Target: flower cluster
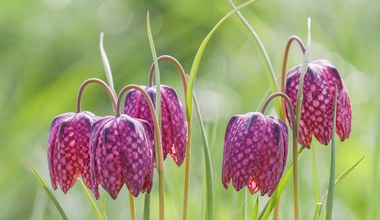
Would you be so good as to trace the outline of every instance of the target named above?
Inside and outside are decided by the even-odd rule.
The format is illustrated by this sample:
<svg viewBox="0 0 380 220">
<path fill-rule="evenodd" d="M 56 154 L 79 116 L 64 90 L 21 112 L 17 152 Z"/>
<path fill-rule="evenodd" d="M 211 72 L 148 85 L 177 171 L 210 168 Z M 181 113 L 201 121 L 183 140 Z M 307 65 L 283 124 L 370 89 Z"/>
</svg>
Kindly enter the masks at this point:
<svg viewBox="0 0 380 220">
<path fill-rule="evenodd" d="M 81 176 L 86 186 L 99 198 L 99 183 L 115 200 L 121 188 L 125 184 L 133 196 L 137 197 L 140 192 L 150 192 L 152 187 L 154 162 L 154 129 L 151 114 L 155 114 L 148 106 L 155 98 L 145 99 L 139 90 L 132 90 L 128 95 L 125 105 L 124 114 L 118 114 L 118 106 L 115 106 L 116 116 L 99 117 L 89 112 L 65 113 L 56 117 L 51 124 L 48 143 L 48 160 L 51 182 L 54 189 L 59 185 L 65 194 L 74 185 L 78 177 Z M 174 90 L 164 85 L 162 89 L 163 111 L 162 123 L 164 134 L 161 140 L 165 140 L 164 152 L 170 153 L 178 165 L 182 163 L 185 153 L 187 138 L 187 123 L 182 106 Z M 83 83 L 78 96 L 78 101 L 84 87 L 88 83 Z M 100 80 L 95 80 L 105 88 L 110 89 Z M 130 99 L 128 97 L 136 97 Z"/>
<path fill-rule="evenodd" d="M 287 128 L 284 122 L 271 116 L 265 117 L 260 113 L 255 112 L 242 115 L 234 116 L 230 121 L 227 127 L 225 136 L 222 169 L 222 183 L 226 189 L 232 177 L 232 182 L 235 189 L 239 190 L 246 185 L 252 194 L 260 190 L 262 195 L 267 194 L 271 196 L 279 183 L 285 167 L 287 155 Z M 305 147 L 310 148 L 313 134 L 320 143 L 327 145 L 332 138 L 332 129 L 334 109 L 334 103 L 335 91 L 337 94 L 337 112 L 336 131 L 342 142 L 349 136 L 351 130 L 352 116 L 350 99 L 346 88 L 337 70 L 329 61 L 323 60 L 318 60 L 308 64 L 308 68 L 304 77 L 304 81 L 302 93 L 303 97 L 299 126 L 299 135 L 298 142 Z M 296 122 L 294 115 L 296 111 L 297 98 L 301 75 L 301 64 L 291 69 L 287 76 L 285 94 L 282 95 L 288 98 L 289 103 L 286 106 L 286 116 L 292 128 Z"/>
</svg>

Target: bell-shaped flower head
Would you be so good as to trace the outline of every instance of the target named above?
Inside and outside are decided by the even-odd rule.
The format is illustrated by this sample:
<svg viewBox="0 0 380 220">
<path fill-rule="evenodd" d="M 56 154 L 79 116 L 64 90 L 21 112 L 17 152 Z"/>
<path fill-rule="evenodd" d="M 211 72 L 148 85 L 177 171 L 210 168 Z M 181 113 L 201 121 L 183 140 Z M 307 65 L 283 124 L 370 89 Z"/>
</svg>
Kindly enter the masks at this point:
<svg viewBox="0 0 380 220">
<path fill-rule="evenodd" d="M 308 68 L 304 78 L 303 91 L 302 89 L 303 97 L 301 112 L 299 135 L 299 143 L 310 149 L 313 134 L 320 143 L 327 145 L 332 138 L 332 126 L 334 106 L 334 100 L 335 90 L 337 87 L 337 112 L 336 131 L 342 142 L 349 137 L 351 131 L 352 115 L 351 104 L 348 92 L 336 68 L 328 60 L 318 60 L 308 64 Z M 291 100 L 294 111 L 296 106 L 298 90 L 301 72 L 301 64 L 290 70 L 287 76 L 285 92 Z M 288 106 L 286 106 L 287 117 L 289 122 L 291 123 Z"/>
<path fill-rule="evenodd" d="M 52 122 L 49 134 L 48 145 L 48 165 L 52 186 L 55 190 L 58 184 L 63 192 L 66 193 L 75 183 L 79 175 L 83 177 L 82 178 L 87 187 L 91 188 L 92 184 L 90 174 L 90 156 L 89 152 L 90 148 L 90 133 L 92 124 L 97 120 L 96 116 L 89 112 L 80 112 L 78 113 L 65 113 L 58 116 Z"/>
<path fill-rule="evenodd" d="M 99 119 L 94 125 L 91 132 L 91 175 L 94 183 L 93 188 L 96 198 L 99 198 L 98 183 L 108 192 L 113 199 L 115 200 L 124 183 L 129 190 L 135 197 L 141 192 L 150 192 L 152 187 L 153 173 L 153 133 L 148 122 L 138 119 L 131 118 L 130 116 L 123 114 L 117 117 L 110 116 Z"/>
<path fill-rule="evenodd" d="M 182 105 L 174 89 L 168 86 L 162 85 L 160 90 L 161 94 L 162 124 L 162 136 L 163 152 L 164 160 L 169 153 L 179 167 L 183 162 L 185 157 L 187 138 L 187 131 L 188 127 L 185 113 Z M 148 105 L 143 96 L 138 90 L 130 90 L 126 97 L 124 113 L 134 118 L 144 119 L 150 123 L 151 127 L 153 127 L 152 117 L 149 110 Z M 155 87 L 149 87 L 141 86 L 149 95 L 154 104 L 155 103 L 156 89 Z"/>
<path fill-rule="evenodd" d="M 238 191 L 246 185 L 252 194 L 260 190 L 261 195 L 267 194 L 271 196 L 278 184 L 282 176 L 286 162 L 287 157 L 288 139 L 287 128 L 284 122 L 271 116 L 266 117 L 261 113 L 257 112 L 253 112 L 242 115 L 237 115 L 231 118 L 226 130 L 224 145 L 224 149 L 222 167 L 222 182 L 226 190 L 232 178 L 233 187 Z"/>
</svg>

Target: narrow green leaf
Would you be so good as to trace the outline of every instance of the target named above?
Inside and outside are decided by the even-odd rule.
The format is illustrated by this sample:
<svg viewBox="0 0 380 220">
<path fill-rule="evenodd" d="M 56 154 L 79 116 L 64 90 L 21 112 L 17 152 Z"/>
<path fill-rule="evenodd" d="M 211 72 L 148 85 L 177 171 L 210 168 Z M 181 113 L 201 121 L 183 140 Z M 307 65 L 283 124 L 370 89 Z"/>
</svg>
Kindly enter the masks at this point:
<svg viewBox="0 0 380 220">
<path fill-rule="evenodd" d="M 149 11 L 147 11 L 147 31 L 149 43 L 153 60 L 155 68 L 154 67 L 155 73 L 156 97 L 155 104 L 156 113 L 159 125 L 159 128 L 161 128 L 161 96 L 160 87 L 161 89 L 160 82 L 160 77 L 159 66 L 158 64 L 156 51 L 153 38 L 151 29 Z M 150 195 L 147 199 L 147 197 L 145 198 L 144 209 L 144 219 L 150 219 Z M 155 140 L 156 144 L 155 145 L 155 152 L 159 152 L 158 150 L 158 146 L 157 142 L 161 140 Z M 158 153 L 156 153 L 156 161 L 158 161 Z M 159 163 L 156 164 L 159 165 Z"/>
<path fill-rule="evenodd" d="M 109 86 L 111 89 L 113 93 L 114 97 L 117 97 L 117 94 L 114 88 L 114 85 L 113 78 L 110 66 L 108 59 L 108 58 L 105 51 L 103 42 L 104 34 L 105 33 L 101 32 L 100 37 L 100 51 L 103 65 L 105 73 Z"/>
<path fill-rule="evenodd" d="M 199 48 L 193 61 L 193 63 L 190 72 L 190 76 L 187 90 L 186 101 L 186 112 L 188 120 L 188 121 L 192 121 L 192 103 L 193 89 L 200 62 L 205 49 L 208 43 L 208 42 L 212 36 L 221 24 L 228 18 L 239 10 L 257 1 L 255 0 L 251 0 L 242 4 L 225 15 L 213 28 L 207 35 L 202 42 Z"/>
<path fill-rule="evenodd" d="M 160 74 L 156 51 L 154 42 L 151 29 L 149 12 L 148 10 L 147 15 L 147 31 L 149 43 L 155 68 L 154 67 L 155 73 L 155 78 L 156 92 L 156 96 L 155 105 L 156 113 L 160 127 L 161 129 L 161 95 L 158 94 L 162 94 L 160 92 Z"/>
<path fill-rule="evenodd" d="M 106 205 L 105 206 L 106 202 L 106 197 L 104 197 L 104 202 L 102 202 L 101 198 L 99 201 L 100 207 L 102 211 L 102 220 L 108 220 L 106 213 L 106 207 L 105 209 Z"/>
<path fill-rule="evenodd" d="M 266 65 L 266 70 L 269 74 L 268 75 L 270 79 L 271 84 L 272 92 L 280 91 L 274 69 L 267 52 L 260 38 L 254 29 L 245 18 L 240 11 L 237 11 L 236 13 L 248 29 L 252 35 L 256 46 L 260 52 L 260 57 L 261 55 L 262 60 Z M 236 7 L 232 0 L 229 0 L 229 2 L 233 8 L 234 9 L 236 9 Z"/>
<path fill-rule="evenodd" d="M 203 143 L 204 154 L 205 166 L 206 188 L 206 194 L 205 211 L 205 215 L 207 218 L 209 220 L 213 219 L 213 206 L 214 208 L 213 201 L 213 197 L 214 191 L 213 187 L 214 183 L 213 181 L 212 166 L 211 158 L 209 148 L 207 137 L 202 117 L 198 103 L 195 93 L 194 92 L 193 97 L 194 103 L 201 130 L 202 137 Z"/>
<path fill-rule="evenodd" d="M 258 215 L 259 201 L 259 196 L 257 196 L 256 199 L 253 210 L 253 220 L 257 220 L 258 219 Z"/>
<path fill-rule="evenodd" d="M 143 220 L 149 220 L 150 218 L 150 193 L 145 193 L 144 203 L 144 207 Z"/>
<path fill-rule="evenodd" d="M 367 155 L 363 155 L 359 160 L 345 171 L 335 180 L 335 186 L 339 184 L 347 175 L 351 173 L 352 170 L 353 172 L 353 170 L 366 156 Z"/>
<path fill-rule="evenodd" d="M 266 204 L 259 217 L 260 220 L 264 220 L 268 219 L 277 201 L 292 173 L 293 169 L 293 164 L 290 164 L 290 165 L 285 173 L 282 178 L 276 190 L 272 195 L 272 196 Z M 299 160 L 300 156 L 301 158 L 302 153 L 305 148 L 303 147 L 301 147 L 297 154 L 297 159 Z"/>
<path fill-rule="evenodd" d="M 313 220 L 319 220 L 320 218 L 320 214 L 322 209 L 323 203 L 320 202 L 316 204 L 315 212 L 314 213 Z"/>
<path fill-rule="evenodd" d="M 67 220 L 68 219 L 66 215 L 58 201 L 47 186 L 46 184 L 41 177 L 31 162 L 29 162 L 29 166 L 31 169 L 33 173 L 50 198 L 56 207 L 60 215 L 63 220 Z"/>
<path fill-rule="evenodd" d="M 320 191 L 319 184 L 319 180 L 317 166 L 315 154 L 315 151 L 314 147 L 311 147 L 310 152 L 311 150 L 311 160 L 313 176 L 313 179 L 314 193 L 316 201 L 319 202 L 321 201 Z"/>
<path fill-rule="evenodd" d="M 336 141 L 335 134 L 336 120 L 337 100 L 337 87 L 335 87 L 334 107 L 334 111 L 332 127 L 332 133 L 331 150 L 331 154 L 330 175 L 327 201 L 326 208 L 326 219 L 328 220 L 332 220 L 333 202 L 334 196 L 335 178 L 336 150 Z"/>
<path fill-rule="evenodd" d="M 86 197 L 89 201 L 94 211 L 98 218 L 98 219 L 102 219 L 102 216 L 97 206 L 91 196 L 82 180 L 83 179 L 79 179 L 79 182 L 84 193 L 85 193 Z"/>
</svg>

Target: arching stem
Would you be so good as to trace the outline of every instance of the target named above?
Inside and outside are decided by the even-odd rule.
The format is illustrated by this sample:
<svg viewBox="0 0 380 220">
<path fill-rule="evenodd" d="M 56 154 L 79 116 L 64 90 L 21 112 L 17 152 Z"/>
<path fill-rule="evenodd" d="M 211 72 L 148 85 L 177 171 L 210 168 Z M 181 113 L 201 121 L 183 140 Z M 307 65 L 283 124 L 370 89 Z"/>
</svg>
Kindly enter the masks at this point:
<svg viewBox="0 0 380 220">
<path fill-rule="evenodd" d="M 79 113 L 81 110 L 81 106 L 82 94 L 86 86 L 91 83 L 95 83 L 99 85 L 104 88 L 106 92 L 107 92 L 112 104 L 114 112 L 116 113 L 117 110 L 116 105 L 116 97 L 114 96 L 112 91 L 108 85 L 103 81 L 99 79 L 95 78 L 92 78 L 85 80 L 80 87 L 77 98 L 77 112 Z"/>
<path fill-rule="evenodd" d="M 281 77 L 281 88 L 280 92 L 285 92 L 286 75 L 286 71 L 288 58 L 290 47 L 294 41 L 297 42 L 301 49 L 303 54 L 305 54 L 305 47 L 303 42 L 298 36 L 294 35 L 290 37 L 289 38 L 286 45 L 284 54 L 283 59 Z M 283 102 L 281 102 L 281 107 L 280 118 L 284 120 L 285 118 L 285 106 Z"/>
<path fill-rule="evenodd" d="M 264 104 L 262 110 L 260 111 L 264 114 L 265 111 L 268 105 L 273 98 L 278 97 L 282 97 L 285 102 L 288 106 L 289 111 L 291 119 L 292 131 L 292 137 L 293 141 L 292 146 L 292 150 L 293 170 L 293 177 L 294 182 L 293 186 L 294 194 L 294 203 L 295 219 L 299 219 L 299 200 L 298 171 L 298 159 L 297 155 L 298 141 L 298 128 L 297 130 L 298 125 L 293 107 L 291 101 L 288 96 L 284 93 L 280 92 L 277 92 L 268 97 Z"/>
<path fill-rule="evenodd" d="M 157 58 L 157 60 L 158 63 L 165 60 L 170 62 L 176 66 L 177 70 L 180 75 L 182 82 L 184 90 L 185 96 L 186 96 L 187 85 L 187 81 L 185 72 L 182 66 L 178 60 L 173 57 L 169 55 L 163 55 Z M 155 67 L 154 63 L 153 63 L 150 70 L 149 79 L 148 83 L 149 87 L 153 86 L 153 77 L 155 69 Z"/>
<path fill-rule="evenodd" d="M 137 85 L 131 84 L 126 86 L 119 93 L 116 107 L 117 111 L 116 112 L 116 116 L 119 117 L 120 115 L 120 105 L 123 94 L 127 91 L 131 89 L 134 89 L 142 93 L 147 103 L 153 120 L 155 137 L 155 152 L 158 153 L 158 160 L 157 167 L 159 178 L 159 219 L 162 220 L 164 219 L 164 174 L 163 153 L 162 148 L 161 129 L 160 129 L 157 117 L 155 113 L 155 109 L 153 104 L 149 96 L 146 91 Z"/>
</svg>

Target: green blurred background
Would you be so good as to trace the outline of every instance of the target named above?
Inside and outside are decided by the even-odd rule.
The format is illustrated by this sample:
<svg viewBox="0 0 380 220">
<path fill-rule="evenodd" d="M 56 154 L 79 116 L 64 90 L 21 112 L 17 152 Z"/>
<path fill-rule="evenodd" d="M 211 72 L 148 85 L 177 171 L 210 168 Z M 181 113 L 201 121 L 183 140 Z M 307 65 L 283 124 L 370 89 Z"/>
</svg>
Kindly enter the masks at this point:
<svg viewBox="0 0 380 220">
<path fill-rule="evenodd" d="M 0 219 L 60 219 L 57 211 L 29 169 L 27 163 L 31 160 L 50 187 L 46 158 L 48 130 L 53 117 L 64 112 L 75 111 L 76 93 L 81 83 L 87 78 L 96 77 L 106 80 L 98 48 L 100 31 L 105 33 L 105 46 L 114 76 L 116 90 L 129 83 L 145 84 L 152 59 L 146 32 L 146 11 L 150 11 L 152 27 L 158 55 L 168 54 L 176 57 L 188 72 L 201 41 L 221 17 L 231 9 L 226 0 L 175 0 L 128 0 L 46 0 L 40 1 L 0 0 Z M 367 155 L 363 162 L 337 187 L 334 208 L 334 219 L 380 219 L 380 211 L 378 128 L 380 103 L 378 97 L 379 70 L 380 28 L 380 3 L 368 0 L 350 1 L 308 0 L 302 1 L 290 0 L 286 1 L 275 0 L 271 1 L 260 1 L 242 11 L 262 39 L 278 75 L 280 71 L 284 47 L 288 36 L 295 34 L 306 40 L 307 32 L 306 22 L 309 15 L 312 20 L 312 59 L 329 59 L 338 67 L 350 93 L 353 109 L 353 126 L 350 139 L 337 145 L 337 175 L 342 172 L 362 156 Z M 255 110 L 271 86 L 259 53 L 250 34 L 237 16 L 232 16 L 215 34 L 206 49 L 195 85 L 210 142 L 215 183 L 215 219 L 233 219 L 241 213 L 241 192 L 237 193 L 232 188 L 225 190 L 221 183 L 221 165 L 225 127 L 231 115 Z M 204 187 L 202 141 L 196 119 L 193 125 L 194 130 L 191 171 L 189 219 L 201 219 Z M 184 167 L 176 168 L 172 160 L 165 161 L 166 171 L 166 215 L 168 219 L 179 219 L 181 215 Z M 97 218 L 77 183 L 65 196 L 60 190 L 54 192 L 70 219 L 93 219 Z M 312 219 L 316 201 L 314 197 L 310 158 L 310 151 L 306 151 L 300 161 L 301 207 L 302 219 Z M 89 86 L 85 92 L 82 108 L 98 115 L 112 114 L 112 108 L 106 94 L 98 86 Z M 127 192 L 125 186 L 116 202 L 106 195 L 106 207 L 109 219 L 129 219 Z M 321 193 L 325 192 L 328 184 L 330 147 L 314 144 L 317 159 Z M 176 88 L 183 101 L 183 93 L 180 80 L 173 66 L 164 62 L 160 66 L 162 82 Z M 292 219 L 292 193 L 290 180 L 281 201 L 281 219 Z M 152 219 L 156 219 L 158 210 L 157 177 L 155 173 L 155 186 L 152 196 Z M 288 68 L 303 61 L 299 48 L 292 47 Z M 138 219 L 142 217 L 143 196 L 136 198 Z M 248 200 L 249 216 L 256 196 L 249 195 Z M 267 198 L 261 198 L 260 207 L 264 205 Z"/>
</svg>

